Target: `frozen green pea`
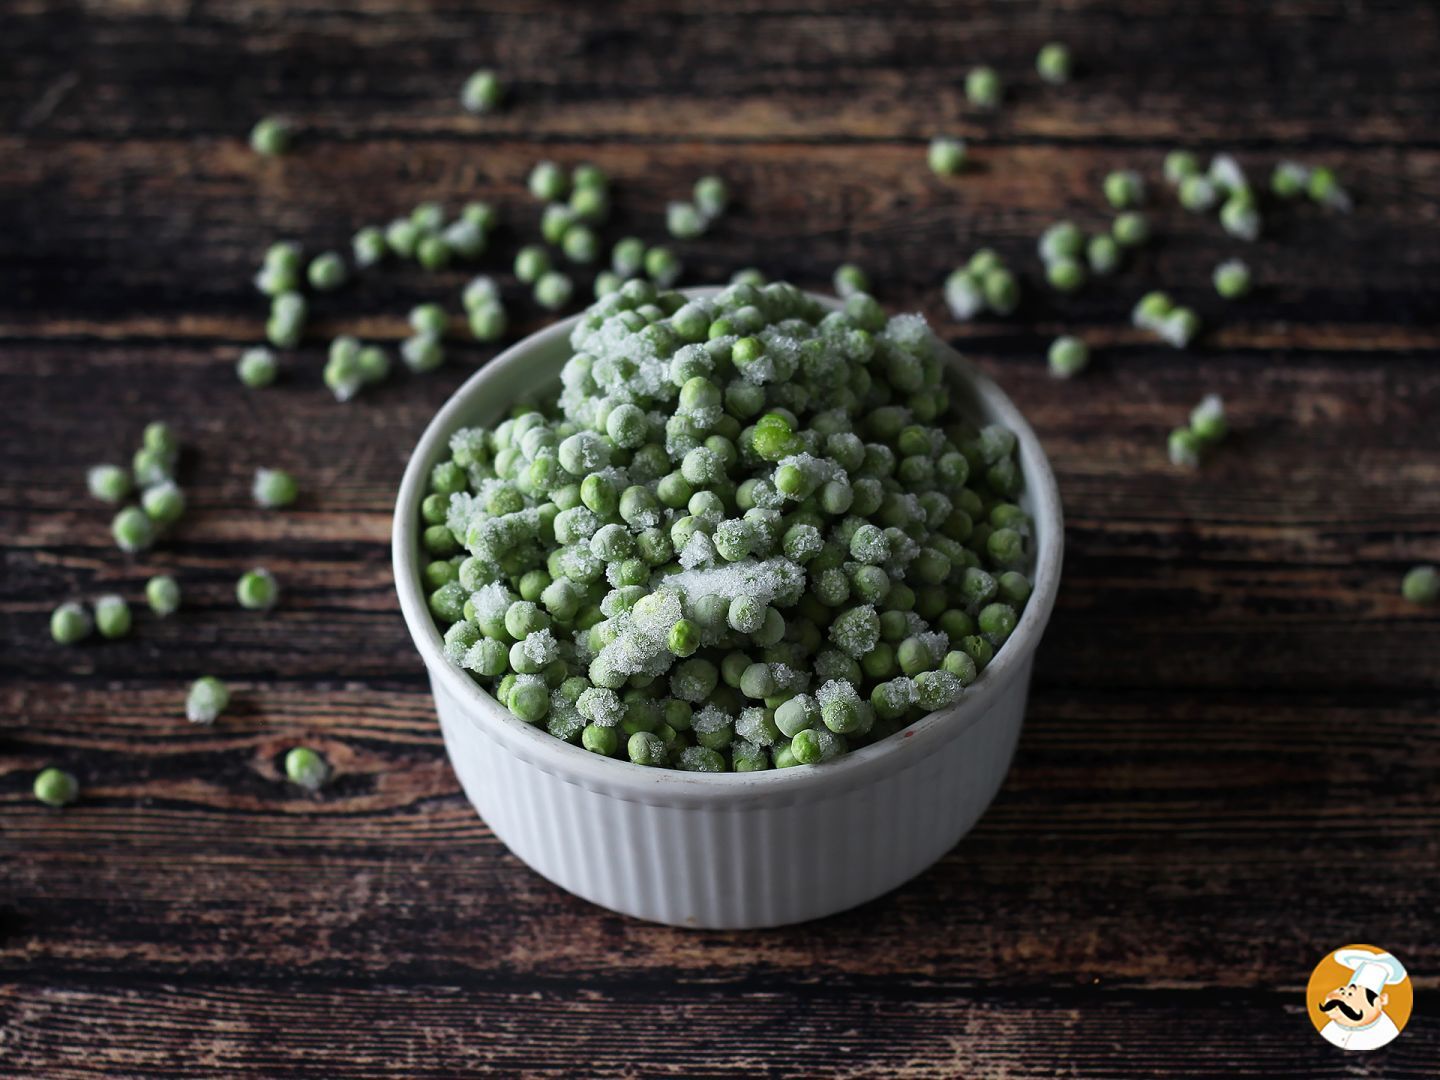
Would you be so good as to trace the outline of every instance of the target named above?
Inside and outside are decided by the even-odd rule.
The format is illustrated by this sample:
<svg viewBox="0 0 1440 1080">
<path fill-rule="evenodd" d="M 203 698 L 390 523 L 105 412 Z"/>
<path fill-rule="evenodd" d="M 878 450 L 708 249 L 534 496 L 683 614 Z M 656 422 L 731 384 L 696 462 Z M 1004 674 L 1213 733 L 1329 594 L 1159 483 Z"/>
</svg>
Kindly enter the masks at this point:
<svg viewBox="0 0 1440 1080">
<path fill-rule="evenodd" d="M 611 270 L 622 279 L 628 279 L 642 272 L 645 260 L 646 246 L 642 240 L 634 237 L 626 237 L 617 242 L 612 250 Z"/>
<path fill-rule="evenodd" d="M 191 684 L 186 701 L 186 715 L 189 722 L 200 725 L 211 725 L 228 708 L 230 701 L 230 692 L 225 683 L 213 676 L 203 676 Z"/>
<path fill-rule="evenodd" d="M 412 307 L 408 317 L 409 324 L 416 334 L 433 336 L 437 338 L 442 337 L 448 325 L 448 317 L 443 307 L 436 303 L 426 303 Z"/>
<path fill-rule="evenodd" d="M 92 497 L 108 503 L 119 503 L 131 493 L 133 486 L 130 472 L 116 465 L 104 464 L 91 467 L 87 473 L 87 487 Z"/>
<path fill-rule="evenodd" d="M 1306 185 L 1306 191 L 1311 200 L 1338 212 L 1348 212 L 1352 207 L 1352 201 L 1348 193 L 1340 184 L 1336 175 L 1332 169 L 1322 166 L 1311 170 Z"/>
<path fill-rule="evenodd" d="M 666 229 L 671 236 L 680 240 L 691 240 L 699 237 L 706 231 L 707 221 L 692 203 L 685 202 L 670 202 L 666 209 Z"/>
<path fill-rule="evenodd" d="M 79 797 L 79 784 L 73 774 L 55 767 L 48 767 L 36 775 L 32 789 L 35 799 L 48 806 L 58 808 L 73 804 Z"/>
<path fill-rule="evenodd" d="M 1237 299 L 1248 295 L 1252 286 L 1251 272 L 1245 263 L 1238 259 L 1230 259 L 1218 265 L 1213 272 L 1212 277 L 1215 289 L 1220 296 L 1226 299 Z"/>
<path fill-rule="evenodd" d="M 1103 184 L 1103 192 L 1108 203 L 1117 210 L 1133 210 L 1144 203 L 1144 183 L 1139 173 L 1132 170 L 1116 170 L 1106 175 Z"/>
<path fill-rule="evenodd" d="M 250 146 L 255 153 L 265 157 L 276 157 L 287 153 L 291 146 L 292 138 L 292 130 L 288 122 L 278 117 L 264 117 L 256 123 L 250 133 Z"/>
<path fill-rule="evenodd" d="M 537 245 L 528 245 L 518 250 L 514 263 L 513 271 L 517 279 L 523 283 L 533 285 L 546 273 L 550 270 L 550 259 L 545 249 Z"/>
<path fill-rule="evenodd" d="M 1213 209 L 1219 198 L 1215 186 L 1207 177 L 1200 175 L 1188 175 L 1179 184 L 1179 201 L 1184 208 L 1194 213 L 1204 213 Z"/>
<path fill-rule="evenodd" d="M 1188 427 L 1173 429 L 1168 440 L 1168 455 L 1172 464 L 1183 468 L 1196 468 L 1200 463 L 1202 440 Z"/>
<path fill-rule="evenodd" d="M 307 269 L 307 279 L 311 287 L 319 291 L 333 291 L 344 284 L 348 276 L 348 271 L 342 257 L 337 252 L 325 252 L 315 257 L 310 263 Z"/>
<path fill-rule="evenodd" d="M 661 246 L 654 246 L 645 251 L 643 267 L 647 277 L 662 288 L 670 288 L 678 279 L 682 269 L 680 262 L 669 248 Z"/>
<path fill-rule="evenodd" d="M 1415 566 L 1405 573 L 1401 585 L 1401 594 L 1406 601 L 1418 605 L 1435 605 L 1440 598 L 1440 572 L 1432 565 Z"/>
<path fill-rule="evenodd" d="M 389 250 L 384 231 L 376 226 L 365 226 L 358 230 L 352 237 L 351 245 L 353 262 L 358 269 L 364 269 L 382 262 Z"/>
<path fill-rule="evenodd" d="M 1220 220 L 1223 229 L 1232 236 L 1250 242 L 1257 240 L 1261 233 L 1262 224 L 1261 217 L 1253 199 L 1248 192 L 1234 194 L 1226 200 L 1221 209 Z"/>
<path fill-rule="evenodd" d="M 1101 234 L 1089 238 L 1086 245 L 1086 261 L 1091 272 L 1098 276 L 1107 276 L 1114 273 L 1120 267 L 1121 258 L 1119 243 L 1109 235 Z"/>
<path fill-rule="evenodd" d="M 469 76 L 462 86 L 460 96 L 462 107 L 465 111 L 479 115 L 494 111 L 500 103 L 503 96 L 503 87 L 497 74 L 492 69 L 478 69 Z"/>
<path fill-rule="evenodd" d="M 1112 235 L 1116 243 L 1125 248 L 1133 248 L 1145 245 L 1150 237 L 1150 229 L 1148 219 L 1142 214 L 1136 211 L 1127 211 L 1117 215 L 1112 224 Z"/>
<path fill-rule="evenodd" d="M 153 543 L 155 536 L 155 527 L 153 521 L 140 507 L 130 506 L 121 510 L 112 521 L 112 534 L 118 546 L 127 553 L 135 553 L 147 548 Z"/>
<path fill-rule="evenodd" d="M 1167 293 L 1160 291 L 1153 291 L 1140 298 L 1132 312 L 1131 321 L 1136 327 L 1156 331 L 1163 325 L 1165 319 L 1175 310 L 1174 303 Z"/>
<path fill-rule="evenodd" d="M 728 187 L 722 178 L 712 175 L 707 175 L 696 181 L 692 195 L 694 206 L 706 219 L 714 219 L 724 213 L 728 205 L 730 197 Z"/>
<path fill-rule="evenodd" d="M 975 107 L 988 110 L 997 109 L 1001 101 L 1003 90 L 1001 81 L 998 74 L 992 67 L 981 66 L 972 69 L 968 72 L 965 81 L 965 89 L 967 100 Z"/>
<path fill-rule="evenodd" d="M 330 777 L 330 767 L 323 757 L 317 752 L 307 747 L 295 747 L 288 751 L 284 760 L 285 773 L 290 782 L 311 792 L 318 791 Z"/>
<path fill-rule="evenodd" d="M 406 367 L 413 372 L 421 374 L 433 371 L 444 363 L 444 348 L 438 337 L 428 334 L 418 334 L 405 340 L 401 346 L 401 358 Z"/>
<path fill-rule="evenodd" d="M 70 645 L 78 643 L 88 637 L 94 628 L 94 622 L 89 612 L 79 603 L 72 601 L 67 601 L 56 607 L 50 616 L 50 629 L 53 640 L 62 645 Z"/>
<path fill-rule="evenodd" d="M 264 468 L 258 468 L 255 473 L 252 485 L 252 496 L 256 504 L 261 507 L 271 509 L 289 506 L 294 502 L 298 494 L 298 485 L 292 476 L 283 470 Z"/>
<path fill-rule="evenodd" d="M 566 258 L 573 262 L 587 264 L 594 262 L 599 253 L 599 242 L 597 236 L 589 226 L 577 223 L 568 227 L 562 236 L 561 246 Z"/>
<path fill-rule="evenodd" d="M 127 636 L 132 626 L 132 616 L 128 605 L 122 597 L 116 594 L 107 594 L 96 599 L 94 606 L 94 625 L 101 635 L 109 640 Z"/>
<path fill-rule="evenodd" d="M 173 481 L 167 480 L 148 488 L 142 493 L 141 502 L 144 512 L 158 525 L 168 525 L 177 522 L 183 515 L 185 507 L 185 499 L 182 491 Z"/>
<path fill-rule="evenodd" d="M 178 609 L 181 599 L 181 590 L 175 579 L 167 575 L 157 575 L 147 581 L 145 592 L 148 605 L 157 616 L 166 617 Z"/>
<path fill-rule="evenodd" d="M 1157 330 L 1160 337 L 1174 348 L 1183 349 L 1188 347 L 1200 331 L 1201 325 L 1198 315 L 1189 307 L 1176 307 L 1163 318 Z"/>
<path fill-rule="evenodd" d="M 1164 160 L 1163 171 L 1166 181 L 1173 185 L 1180 185 L 1186 178 L 1200 175 L 1200 163 L 1195 154 L 1184 150 L 1176 150 L 1168 153 Z"/>
<path fill-rule="evenodd" d="M 1306 194 L 1310 176 L 1310 170 L 1304 166 L 1294 162 L 1282 161 L 1275 166 L 1271 178 L 1271 191 L 1281 199 L 1292 200 Z"/>
<path fill-rule="evenodd" d="M 1048 83 L 1058 85 L 1068 82 L 1072 73 L 1072 58 L 1069 48 L 1061 42 L 1050 42 L 1043 46 L 1037 54 L 1035 64 L 1037 72 L 1042 80 Z"/>
<path fill-rule="evenodd" d="M 568 190 L 568 179 L 563 169 L 553 161 L 543 160 L 534 164 L 527 181 L 527 185 L 532 195 L 537 199 L 547 202 L 553 202 L 564 198 Z"/>
<path fill-rule="evenodd" d="M 1043 232 L 1038 243 L 1038 249 L 1041 259 L 1047 264 L 1060 259 L 1078 259 L 1084 255 L 1085 234 L 1071 221 L 1061 221 L 1051 225 Z"/>
<path fill-rule="evenodd" d="M 1058 257 L 1049 262 L 1046 267 L 1047 282 L 1058 291 L 1067 293 L 1076 291 L 1086 283 L 1087 277 L 1084 265 L 1077 259 L 1068 257 Z"/>
<path fill-rule="evenodd" d="M 390 222 L 385 229 L 385 240 L 388 249 L 402 259 L 410 259 L 414 257 L 420 240 L 423 234 L 422 230 L 410 218 L 399 218 Z"/>
<path fill-rule="evenodd" d="M 1190 429 L 1194 435 L 1202 441 L 1208 443 L 1220 441 L 1228 432 L 1228 426 L 1222 398 L 1216 394 L 1208 394 L 1190 413 Z"/>
<path fill-rule="evenodd" d="M 238 604 L 248 610 L 265 610 L 273 607 L 278 598 L 278 587 L 272 574 L 264 568 L 255 568 L 242 575 L 238 580 L 236 586 L 236 596 Z"/>
<path fill-rule="evenodd" d="M 549 310 L 557 310 L 568 304 L 573 292 L 573 283 L 567 275 L 557 271 L 550 271 L 541 275 L 534 284 L 534 298 L 540 306 Z"/>
<path fill-rule="evenodd" d="M 927 162 L 932 172 L 939 176 L 953 176 L 964 168 L 967 158 L 967 146 L 963 139 L 941 136 L 936 136 L 930 142 L 927 154 Z M 862 289 L 858 291 L 869 291 Z"/>
<path fill-rule="evenodd" d="M 453 251 L 447 241 L 441 235 L 425 235 L 420 238 L 416 246 L 415 256 L 417 261 L 425 270 L 438 271 L 447 267 L 452 260 Z"/>
<path fill-rule="evenodd" d="M 255 347 L 243 351 L 236 364 L 236 373 L 239 380 L 246 388 L 255 389 L 270 386 L 276 379 L 278 372 L 278 362 L 274 353 L 269 349 L 262 347 Z"/>
<path fill-rule="evenodd" d="M 1084 370 L 1089 364 L 1090 354 L 1088 346 L 1078 337 L 1064 335 L 1052 342 L 1048 352 L 1048 363 L 1051 374 L 1058 378 L 1070 378 Z"/>
</svg>

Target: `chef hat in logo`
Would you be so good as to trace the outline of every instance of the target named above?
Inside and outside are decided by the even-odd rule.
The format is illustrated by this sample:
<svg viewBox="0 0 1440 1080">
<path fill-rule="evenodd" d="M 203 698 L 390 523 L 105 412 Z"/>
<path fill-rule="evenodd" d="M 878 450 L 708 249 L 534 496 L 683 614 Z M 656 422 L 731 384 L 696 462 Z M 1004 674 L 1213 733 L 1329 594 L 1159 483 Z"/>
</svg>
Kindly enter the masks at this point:
<svg viewBox="0 0 1440 1080">
<path fill-rule="evenodd" d="M 1374 953 L 1358 949 L 1341 949 L 1334 952 L 1334 959 L 1342 965 L 1354 969 L 1348 984 L 1359 986 L 1376 994 L 1382 993 L 1385 986 L 1400 983 L 1406 979 L 1407 973 L 1396 957 L 1388 953 Z"/>
</svg>

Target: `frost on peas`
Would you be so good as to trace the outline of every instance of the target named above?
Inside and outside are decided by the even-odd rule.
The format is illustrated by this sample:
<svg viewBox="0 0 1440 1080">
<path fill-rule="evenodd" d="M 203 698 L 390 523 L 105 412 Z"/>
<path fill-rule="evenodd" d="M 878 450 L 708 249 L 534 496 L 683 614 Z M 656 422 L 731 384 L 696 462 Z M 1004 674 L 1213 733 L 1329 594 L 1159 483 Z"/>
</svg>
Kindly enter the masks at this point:
<svg viewBox="0 0 1440 1080">
<path fill-rule="evenodd" d="M 558 392 L 494 427 L 458 431 L 422 505 L 423 577 L 448 657 L 493 691 L 517 718 L 593 752 L 656 766 L 745 770 L 817 763 L 895 730 L 892 720 L 873 733 L 872 689 L 899 668 L 875 652 L 909 640 L 906 655 L 919 672 L 938 670 L 950 640 L 929 622 L 947 611 L 966 619 L 996 599 L 994 586 L 975 605 L 959 592 L 959 573 L 973 564 L 1001 574 L 1028 555 L 1026 522 L 993 506 L 1021 490 L 1013 437 L 998 429 L 979 433 L 950 410 L 946 370 L 922 319 L 891 318 L 863 291 L 852 294 L 844 312 L 825 314 L 788 286 L 741 283 L 705 300 L 687 301 L 652 282 L 631 279 L 591 307 L 574 329 Z M 846 683 L 855 696 L 823 713 L 791 704 L 813 681 Z M 947 628 L 966 631 L 977 654 L 995 648 L 970 623 Z M 977 252 L 975 274 L 1001 269 L 993 255 Z M 494 302 L 491 287 L 480 285 L 466 310 Z M 901 719 L 914 719 L 923 708 L 907 698 Z M 645 261 L 641 246 L 624 257 Z"/>
</svg>

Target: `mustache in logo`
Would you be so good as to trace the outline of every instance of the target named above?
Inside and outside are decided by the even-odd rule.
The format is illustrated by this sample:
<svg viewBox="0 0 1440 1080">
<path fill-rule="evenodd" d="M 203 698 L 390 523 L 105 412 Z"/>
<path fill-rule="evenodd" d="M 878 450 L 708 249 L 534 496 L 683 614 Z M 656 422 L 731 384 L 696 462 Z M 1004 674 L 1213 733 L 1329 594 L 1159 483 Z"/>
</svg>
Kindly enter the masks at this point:
<svg viewBox="0 0 1440 1080">
<path fill-rule="evenodd" d="M 1349 1019 L 1356 1022 L 1362 1018 L 1362 1013 L 1354 1009 L 1344 1002 L 1338 999 L 1324 1002 L 1320 1007 L 1322 1012 L 1329 1012 L 1333 1010 L 1338 1010 Z"/>
</svg>

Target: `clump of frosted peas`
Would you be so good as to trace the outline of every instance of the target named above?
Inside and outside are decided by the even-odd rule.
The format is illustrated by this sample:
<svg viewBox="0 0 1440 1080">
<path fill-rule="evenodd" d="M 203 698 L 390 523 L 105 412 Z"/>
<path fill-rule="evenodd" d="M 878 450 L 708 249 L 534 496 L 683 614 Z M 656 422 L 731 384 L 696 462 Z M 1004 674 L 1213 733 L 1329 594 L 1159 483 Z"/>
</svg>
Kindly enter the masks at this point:
<svg viewBox="0 0 1440 1080">
<path fill-rule="evenodd" d="M 1023 489 L 1015 434 L 998 425 L 977 425 L 952 405 L 952 373 L 920 316 L 888 317 L 869 294 L 855 290 L 833 313 L 788 284 L 735 283 L 715 297 L 695 301 L 637 278 L 607 293 L 579 319 L 558 388 L 541 392 L 493 427 L 456 430 L 420 506 L 420 577 L 450 661 L 472 675 L 514 717 L 595 754 L 646 766 L 708 772 L 820 765 L 952 703 L 1010 638 L 1031 592 L 1032 523 L 1019 502 Z M 627 271 L 646 256 L 639 244 L 614 256 Z"/>
<path fill-rule="evenodd" d="M 1171 431 L 1168 442 L 1168 452 L 1172 464 L 1186 468 L 1198 467 L 1207 448 L 1222 440 L 1228 432 L 1228 423 L 1221 398 L 1215 394 L 1209 394 L 1191 411 L 1189 425 Z"/>
<path fill-rule="evenodd" d="M 1003 316 L 1011 314 L 1018 307 L 1020 296 L 1018 279 L 993 249 L 983 248 L 973 254 L 967 263 L 951 272 L 944 285 L 945 301 L 952 315 L 958 320 L 969 321 L 979 314 L 987 311 Z"/>
</svg>

